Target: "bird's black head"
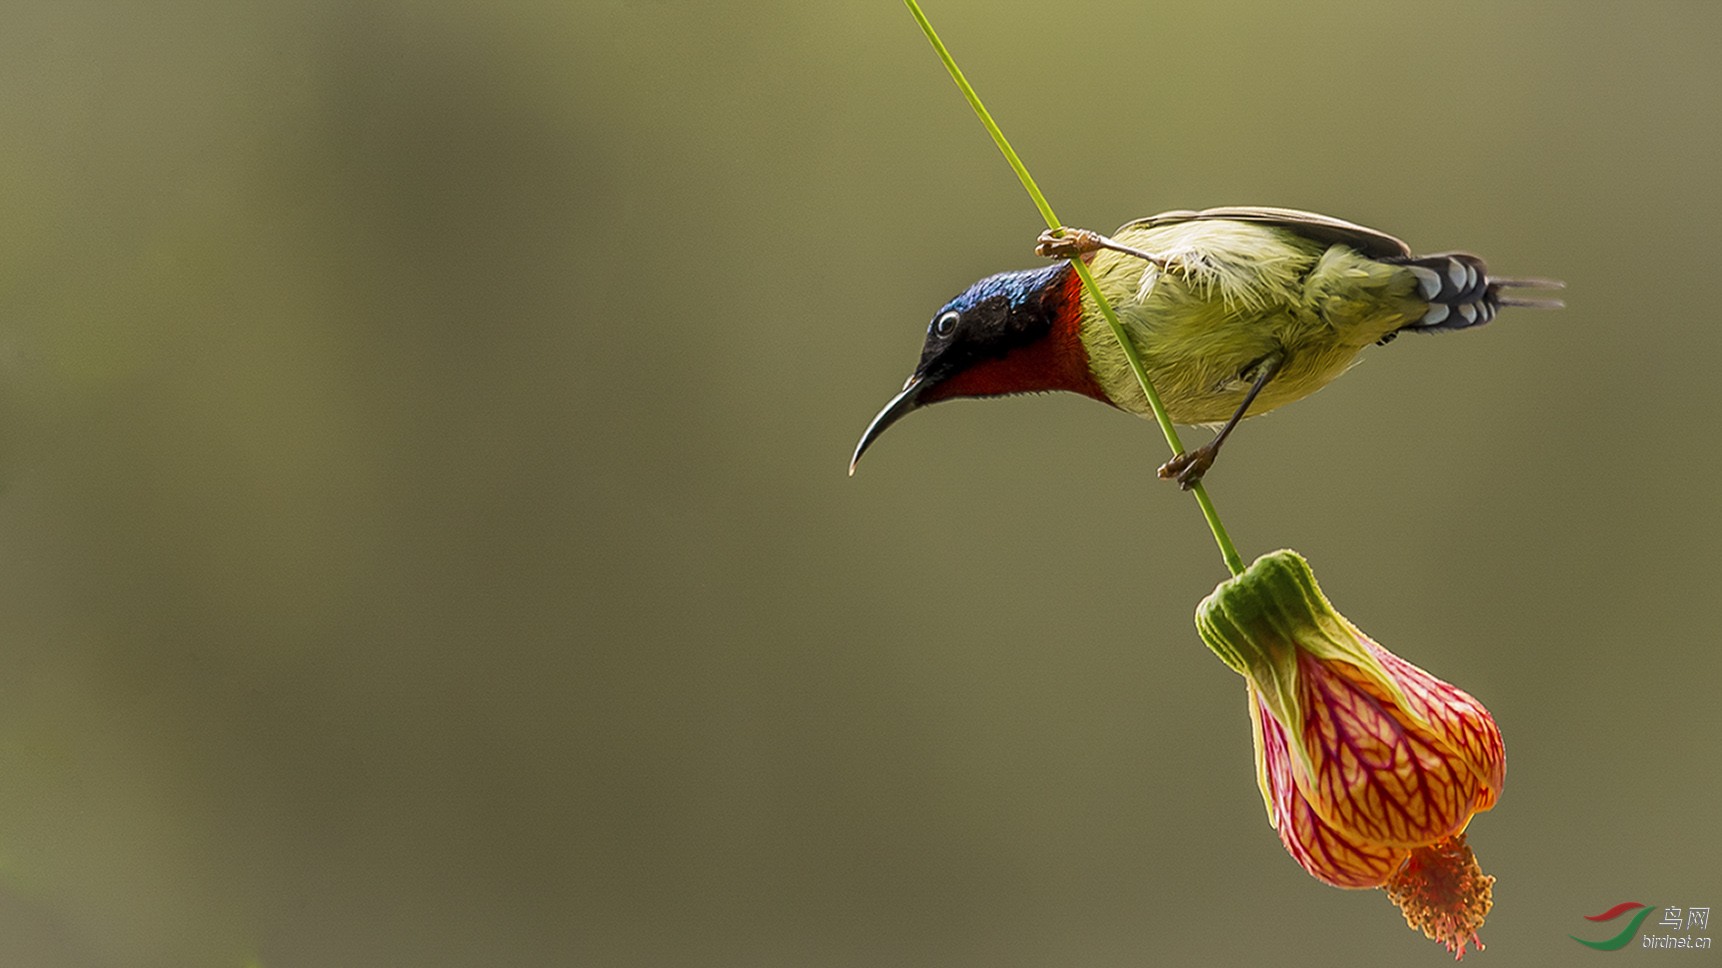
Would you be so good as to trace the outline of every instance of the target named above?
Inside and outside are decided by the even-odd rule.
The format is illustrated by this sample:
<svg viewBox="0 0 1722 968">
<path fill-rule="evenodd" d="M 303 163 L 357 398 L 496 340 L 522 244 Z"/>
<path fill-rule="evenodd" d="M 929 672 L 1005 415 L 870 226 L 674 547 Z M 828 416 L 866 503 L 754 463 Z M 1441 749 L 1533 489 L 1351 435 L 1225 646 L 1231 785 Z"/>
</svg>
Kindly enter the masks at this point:
<svg viewBox="0 0 1722 968">
<path fill-rule="evenodd" d="M 902 390 L 876 416 L 860 440 L 851 463 L 851 474 L 863 453 L 884 430 L 917 408 L 947 399 L 1061 389 L 1087 391 L 1092 382 L 1075 332 L 1080 312 L 1079 281 L 1066 262 L 1042 269 L 1005 272 L 981 280 L 941 307 L 929 324 L 919 363 Z M 1081 360 L 1068 358 L 1073 348 Z"/>
</svg>

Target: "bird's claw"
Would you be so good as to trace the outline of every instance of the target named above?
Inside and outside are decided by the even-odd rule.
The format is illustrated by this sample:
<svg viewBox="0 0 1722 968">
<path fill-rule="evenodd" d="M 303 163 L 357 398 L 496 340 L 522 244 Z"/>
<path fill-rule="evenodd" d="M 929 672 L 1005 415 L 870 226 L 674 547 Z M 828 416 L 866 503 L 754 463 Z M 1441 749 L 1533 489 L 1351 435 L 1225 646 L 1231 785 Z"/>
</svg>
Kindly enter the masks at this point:
<svg viewBox="0 0 1722 968">
<path fill-rule="evenodd" d="M 1063 226 L 1043 231 L 1037 238 L 1036 253 L 1043 257 L 1059 259 L 1080 258 L 1084 263 L 1091 262 L 1101 249 L 1110 249 L 1144 260 L 1163 270 L 1178 268 L 1173 264 L 1178 257 L 1169 257 L 1128 246 L 1091 230 Z"/>
<path fill-rule="evenodd" d="M 1200 447 L 1193 451 L 1180 453 L 1159 468 L 1157 474 L 1162 480 L 1176 480 L 1182 490 L 1188 491 L 1201 481 L 1214 462 L 1214 454 L 1206 447 Z"/>
<path fill-rule="evenodd" d="M 1080 257 L 1086 259 L 1104 246 L 1104 237 L 1095 232 L 1085 229 L 1062 227 L 1043 231 L 1037 238 L 1035 250 L 1037 255 L 1048 258 L 1063 259 Z"/>
</svg>

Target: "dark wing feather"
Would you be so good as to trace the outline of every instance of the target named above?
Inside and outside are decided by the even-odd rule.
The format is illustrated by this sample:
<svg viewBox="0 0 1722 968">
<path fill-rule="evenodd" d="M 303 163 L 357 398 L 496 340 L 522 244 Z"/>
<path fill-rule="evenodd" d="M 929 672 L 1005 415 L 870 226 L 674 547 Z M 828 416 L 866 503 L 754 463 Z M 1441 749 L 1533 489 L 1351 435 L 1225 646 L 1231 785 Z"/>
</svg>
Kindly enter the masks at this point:
<svg viewBox="0 0 1722 968">
<path fill-rule="evenodd" d="M 1371 258 L 1384 259 L 1409 258 L 1412 254 L 1410 248 L 1398 238 L 1364 226 L 1320 214 L 1283 208 L 1252 206 L 1230 206 L 1197 211 L 1189 210 L 1172 211 L 1132 221 L 1121 227 L 1118 232 L 1133 228 L 1147 228 L 1198 220 L 1226 220 L 1276 225 L 1317 241 L 1344 244 Z"/>
</svg>

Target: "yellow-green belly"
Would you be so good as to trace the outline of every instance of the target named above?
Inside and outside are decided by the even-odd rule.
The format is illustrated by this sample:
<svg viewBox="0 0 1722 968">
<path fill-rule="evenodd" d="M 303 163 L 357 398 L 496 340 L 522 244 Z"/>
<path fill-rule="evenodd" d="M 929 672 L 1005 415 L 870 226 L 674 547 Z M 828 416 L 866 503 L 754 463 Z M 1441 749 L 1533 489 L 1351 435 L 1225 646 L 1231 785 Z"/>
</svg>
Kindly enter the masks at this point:
<svg viewBox="0 0 1722 968">
<path fill-rule="evenodd" d="M 1137 257 L 1102 249 L 1089 266 L 1122 321 L 1173 421 L 1186 424 L 1211 424 L 1229 419 L 1250 387 L 1243 374 L 1271 354 L 1283 355 L 1282 367 L 1250 408 L 1254 416 L 1311 394 L 1346 371 L 1362 349 L 1415 318 L 1426 308 L 1415 295 L 1415 279 L 1401 267 L 1368 258 L 1343 245 L 1329 245 L 1274 226 L 1211 219 L 1121 232 L 1116 241 L 1175 259 L 1174 267 L 1162 273 Z M 1110 328 L 1085 293 L 1082 337 L 1096 381 L 1116 405 L 1145 416 L 1151 411 Z"/>
</svg>

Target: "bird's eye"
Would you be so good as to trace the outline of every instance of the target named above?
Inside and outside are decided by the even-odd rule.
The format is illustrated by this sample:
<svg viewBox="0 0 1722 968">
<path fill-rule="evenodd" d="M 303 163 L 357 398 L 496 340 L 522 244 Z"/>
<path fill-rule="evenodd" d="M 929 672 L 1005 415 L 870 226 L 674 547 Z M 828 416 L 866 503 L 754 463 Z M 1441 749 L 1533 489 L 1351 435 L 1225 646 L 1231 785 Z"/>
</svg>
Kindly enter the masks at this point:
<svg viewBox="0 0 1722 968">
<path fill-rule="evenodd" d="M 936 318 L 933 325 L 933 331 L 935 335 L 941 338 L 949 337 L 954 331 L 959 321 L 960 315 L 957 311 L 953 310 L 945 313 Z"/>
</svg>

